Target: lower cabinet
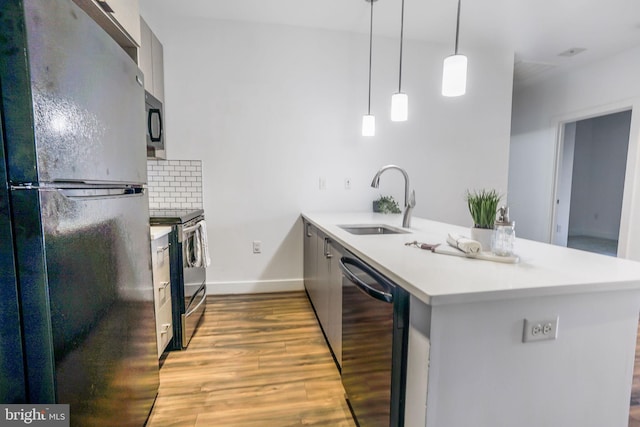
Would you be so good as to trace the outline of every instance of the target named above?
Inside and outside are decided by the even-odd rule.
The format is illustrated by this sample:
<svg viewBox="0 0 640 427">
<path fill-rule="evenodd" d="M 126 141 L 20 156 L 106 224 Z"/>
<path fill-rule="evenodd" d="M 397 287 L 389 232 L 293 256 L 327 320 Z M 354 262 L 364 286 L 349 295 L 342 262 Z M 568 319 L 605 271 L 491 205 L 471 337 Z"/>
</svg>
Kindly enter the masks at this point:
<svg viewBox="0 0 640 427">
<path fill-rule="evenodd" d="M 151 227 L 151 244 L 152 266 L 154 290 L 154 302 L 156 318 L 157 345 L 158 357 L 160 357 L 173 337 L 172 314 L 170 271 L 169 244 L 168 235 L 172 227 Z"/>
<path fill-rule="evenodd" d="M 326 329 L 326 334 L 333 352 L 339 365 L 342 366 L 342 274 L 339 265 L 343 252 L 340 246 L 330 241 L 329 244 L 329 255 L 330 253 L 328 281 L 326 282 L 328 290 L 328 323 Z"/>
<path fill-rule="evenodd" d="M 340 258 L 342 254 L 342 248 L 310 223 L 305 221 L 304 226 L 304 281 L 306 290 L 324 334 L 337 362 L 341 366 L 342 356 L 342 278 L 339 266 Z"/>
</svg>

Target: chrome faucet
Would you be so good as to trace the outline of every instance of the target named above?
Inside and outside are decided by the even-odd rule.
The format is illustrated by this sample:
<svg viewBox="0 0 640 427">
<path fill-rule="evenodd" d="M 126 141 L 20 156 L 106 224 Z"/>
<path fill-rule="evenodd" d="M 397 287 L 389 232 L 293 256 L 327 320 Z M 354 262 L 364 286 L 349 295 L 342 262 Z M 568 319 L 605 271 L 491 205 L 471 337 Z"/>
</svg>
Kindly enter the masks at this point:
<svg viewBox="0 0 640 427">
<path fill-rule="evenodd" d="M 403 222 L 402 227 L 406 228 L 410 228 L 411 219 L 411 215 L 412 211 L 416 204 L 415 197 L 415 191 L 409 191 L 409 178 L 407 172 L 403 169 L 395 165 L 386 165 L 381 168 L 375 175 L 371 183 L 371 187 L 378 188 L 381 174 L 385 171 L 389 169 L 395 169 L 399 171 L 403 174 L 405 181 L 405 186 L 404 211 Z"/>
</svg>

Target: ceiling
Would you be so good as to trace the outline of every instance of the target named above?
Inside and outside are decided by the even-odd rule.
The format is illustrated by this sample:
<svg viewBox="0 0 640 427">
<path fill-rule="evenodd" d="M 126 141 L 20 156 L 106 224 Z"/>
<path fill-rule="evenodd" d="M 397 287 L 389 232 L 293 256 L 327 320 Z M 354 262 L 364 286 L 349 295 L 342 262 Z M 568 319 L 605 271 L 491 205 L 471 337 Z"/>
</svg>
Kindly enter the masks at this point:
<svg viewBox="0 0 640 427">
<path fill-rule="evenodd" d="M 521 82 L 555 70 L 577 66 L 611 55 L 640 44 L 640 0 L 462 0 L 459 50 L 463 54 L 465 45 L 502 46 L 513 48 L 516 54 L 516 78 Z M 365 0 L 183 0 L 176 6 L 176 0 L 139 0 L 143 8 L 160 8 L 174 16 L 178 14 L 206 18 L 280 24 L 368 34 L 370 4 Z M 450 43 L 453 50 L 457 2 L 453 0 L 405 0 L 405 38 L 443 43 Z M 399 37 L 401 0 L 375 0 L 374 5 L 374 35 Z M 582 48 L 587 50 L 575 56 L 558 56 L 571 48 Z"/>
</svg>

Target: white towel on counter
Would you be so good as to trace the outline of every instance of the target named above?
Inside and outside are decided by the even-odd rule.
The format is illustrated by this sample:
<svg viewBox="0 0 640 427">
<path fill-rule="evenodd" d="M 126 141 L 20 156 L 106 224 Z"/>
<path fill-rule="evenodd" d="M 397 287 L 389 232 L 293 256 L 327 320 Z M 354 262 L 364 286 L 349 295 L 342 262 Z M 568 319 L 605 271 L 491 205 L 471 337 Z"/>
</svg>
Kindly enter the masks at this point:
<svg viewBox="0 0 640 427">
<path fill-rule="evenodd" d="M 211 263 L 208 245 L 208 239 L 206 222 L 203 220 L 198 223 L 200 226 L 200 240 L 201 238 L 203 256 L 204 256 L 205 267 L 209 267 Z"/>
<path fill-rule="evenodd" d="M 451 246 L 458 249 L 466 254 L 479 254 L 482 250 L 482 246 L 480 242 L 471 239 L 460 235 L 454 234 L 449 233 L 447 237 L 447 243 Z"/>
</svg>

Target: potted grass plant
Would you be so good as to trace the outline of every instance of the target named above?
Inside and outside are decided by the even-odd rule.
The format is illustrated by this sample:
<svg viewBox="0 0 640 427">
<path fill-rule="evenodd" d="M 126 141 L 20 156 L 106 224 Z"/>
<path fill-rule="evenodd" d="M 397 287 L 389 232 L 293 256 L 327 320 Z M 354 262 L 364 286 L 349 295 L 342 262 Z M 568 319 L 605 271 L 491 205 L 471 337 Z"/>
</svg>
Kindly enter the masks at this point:
<svg viewBox="0 0 640 427">
<path fill-rule="evenodd" d="M 373 212 L 389 214 L 390 213 L 401 213 L 399 206 L 392 196 L 384 196 L 380 195 L 380 196 L 377 200 L 373 201 Z"/>
<path fill-rule="evenodd" d="M 491 242 L 496 215 L 501 197 L 495 190 L 488 190 L 484 189 L 479 191 L 467 191 L 466 195 L 466 199 L 469 211 L 475 225 L 471 229 L 471 238 L 481 243 L 483 250 L 488 251 L 491 249 Z"/>
</svg>

